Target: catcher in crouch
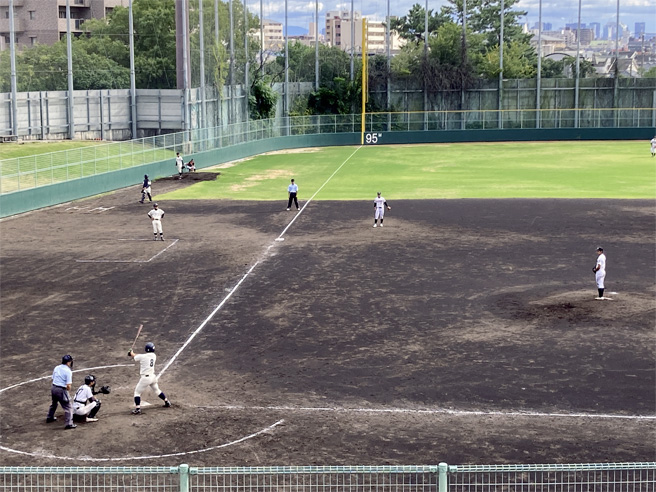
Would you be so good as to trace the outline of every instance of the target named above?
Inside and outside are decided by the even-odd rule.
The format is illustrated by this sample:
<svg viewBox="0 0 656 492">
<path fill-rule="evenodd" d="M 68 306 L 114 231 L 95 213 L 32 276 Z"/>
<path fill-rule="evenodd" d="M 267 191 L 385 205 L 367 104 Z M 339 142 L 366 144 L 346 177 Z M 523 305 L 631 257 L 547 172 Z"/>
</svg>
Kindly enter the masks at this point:
<svg viewBox="0 0 656 492">
<path fill-rule="evenodd" d="M 84 416 L 86 422 L 95 422 L 99 420 L 95 417 L 100 409 L 101 405 L 101 401 L 94 396 L 99 393 L 107 394 L 111 391 L 109 386 L 102 386 L 98 392 L 95 392 L 96 378 L 93 374 L 85 376 L 84 384 L 79 387 L 75 394 L 73 405 L 74 415 L 79 416 Z"/>
<path fill-rule="evenodd" d="M 134 391 L 134 396 L 135 408 L 131 413 L 137 415 L 141 414 L 141 410 L 140 406 L 141 400 L 141 395 L 143 391 L 150 387 L 157 396 L 164 401 L 164 407 L 171 407 L 171 403 L 160 389 L 158 385 L 157 377 L 155 374 L 154 369 L 156 358 L 154 343 L 148 342 L 145 346 L 145 354 L 135 354 L 132 349 L 128 352 L 128 356 L 131 357 L 140 364 L 140 379 Z"/>
</svg>

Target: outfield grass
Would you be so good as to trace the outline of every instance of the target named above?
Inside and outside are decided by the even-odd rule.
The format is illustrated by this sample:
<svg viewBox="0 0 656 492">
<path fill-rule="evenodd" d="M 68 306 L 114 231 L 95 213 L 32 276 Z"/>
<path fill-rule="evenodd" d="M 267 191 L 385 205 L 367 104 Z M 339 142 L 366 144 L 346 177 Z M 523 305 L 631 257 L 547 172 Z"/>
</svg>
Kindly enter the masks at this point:
<svg viewBox="0 0 656 492">
<path fill-rule="evenodd" d="M 205 199 L 284 200 L 289 179 L 294 177 L 299 187 L 299 198 L 306 201 L 335 173 L 314 199 L 321 200 L 369 200 L 380 190 L 387 199 L 470 198 L 599 198 L 656 199 L 656 158 L 651 158 L 648 142 L 637 141 L 587 142 L 519 142 L 436 144 L 352 147 L 335 147 L 262 155 L 215 171 L 222 173 L 217 181 L 199 183 L 174 192 L 158 195 L 158 199 Z"/>
<path fill-rule="evenodd" d="M 174 158 L 174 151 L 151 146 L 149 143 L 138 141 L 118 142 L 64 141 L 58 142 L 19 144 L 1 144 L 0 149 L 0 192 L 6 193 L 121 169 L 138 166 L 151 162 Z"/>
</svg>

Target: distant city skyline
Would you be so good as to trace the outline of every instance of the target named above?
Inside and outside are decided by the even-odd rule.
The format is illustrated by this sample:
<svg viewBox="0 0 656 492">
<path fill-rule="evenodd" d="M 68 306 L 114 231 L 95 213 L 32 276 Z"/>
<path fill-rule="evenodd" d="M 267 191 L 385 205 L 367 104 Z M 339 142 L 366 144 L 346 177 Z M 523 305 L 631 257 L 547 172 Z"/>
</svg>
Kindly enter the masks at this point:
<svg viewBox="0 0 656 492">
<path fill-rule="evenodd" d="M 620 21 L 633 34 L 636 23 L 645 23 L 645 33 L 656 34 L 656 3 L 652 0 L 620 0 Z M 574 0 L 542 0 L 542 22 L 552 24 L 553 29 L 559 29 L 578 21 L 578 2 Z M 603 26 L 609 23 L 616 23 L 617 0 L 582 0 L 581 17 L 581 24 L 598 23 Z M 288 0 L 288 15 L 289 25 L 306 28 L 314 21 L 315 2 L 311 0 Z M 354 0 L 354 9 L 364 16 L 373 20 L 384 20 L 387 12 L 387 0 Z M 520 0 L 513 9 L 527 11 L 527 15 L 519 21 L 532 26 L 538 22 L 539 14 L 539 0 Z M 263 4 L 264 10 L 264 18 L 284 23 L 284 2 L 279 1 L 265 0 Z M 408 0 L 396 0 L 390 3 L 391 16 L 402 16 L 407 14 L 414 4 L 425 5 L 426 1 Z M 323 25 L 326 12 L 337 10 L 350 10 L 351 2 L 340 2 L 330 3 L 319 1 L 319 23 Z M 441 7 L 449 3 L 445 0 L 428 0 L 428 10 L 439 11 Z M 259 1 L 246 0 L 249 9 L 259 16 Z"/>
</svg>

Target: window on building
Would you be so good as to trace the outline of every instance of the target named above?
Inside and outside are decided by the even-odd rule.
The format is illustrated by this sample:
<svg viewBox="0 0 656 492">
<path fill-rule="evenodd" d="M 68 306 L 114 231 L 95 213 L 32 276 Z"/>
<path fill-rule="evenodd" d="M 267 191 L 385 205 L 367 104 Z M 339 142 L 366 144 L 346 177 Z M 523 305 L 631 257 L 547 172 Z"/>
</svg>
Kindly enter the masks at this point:
<svg viewBox="0 0 656 492">
<path fill-rule="evenodd" d="M 6 45 L 9 45 L 11 42 L 10 36 L 4 36 L 4 40 Z"/>
<path fill-rule="evenodd" d="M 9 17 L 9 10 L 8 8 L 5 12 L 5 18 L 8 19 Z"/>
<path fill-rule="evenodd" d="M 66 17 L 66 11 L 65 7 L 60 7 L 59 12 L 59 18 L 65 19 Z"/>
<path fill-rule="evenodd" d="M 33 46 L 36 44 L 37 37 L 35 36 L 30 36 L 30 45 Z"/>
<path fill-rule="evenodd" d="M 29 11 L 29 19 L 31 20 L 35 20 L 36 16 L 36 12 L 32 10 L 33 11 Z"/>
</svg>

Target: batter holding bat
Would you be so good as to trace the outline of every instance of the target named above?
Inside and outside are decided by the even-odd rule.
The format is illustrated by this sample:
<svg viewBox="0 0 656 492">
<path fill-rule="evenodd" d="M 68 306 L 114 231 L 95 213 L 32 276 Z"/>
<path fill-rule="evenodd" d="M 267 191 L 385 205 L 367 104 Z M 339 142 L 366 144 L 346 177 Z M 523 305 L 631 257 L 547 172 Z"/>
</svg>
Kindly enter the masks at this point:
<svg viewBox="0 0 656 492">
<path fill-rule="evenodd" d="M 155 346 L 152 342 L 148 342 L 145 346 L 145 354 L 135 354 L 131 348 L 127 355 L 131 357 L 140 364 L 140 379 L 134 391 L 134 396 L 135 408 L 131 413 L 135 415 L 141 414 L 141 410 L 140 406 L 141 400 L 141 394 L 149 387 L 158 397 L 164 401 L 164 407 L 171 407 L 171 404 L 164 393 L 160 390 L 154 368 L 156 360 Z"/>
<path fill-rule="evenodd" d="M 380 227 L 383 227 L 383 221 L 385 209 L 390 210 L 392 209 L 387 203 L 384 197 L 381 196 L 381 192 L 377 192 L 377 196 L 374 200 L 374 204 L 375 212 L 373 228 L 377 228 L 377 220 L 380 219 Z"/>
</svg>

